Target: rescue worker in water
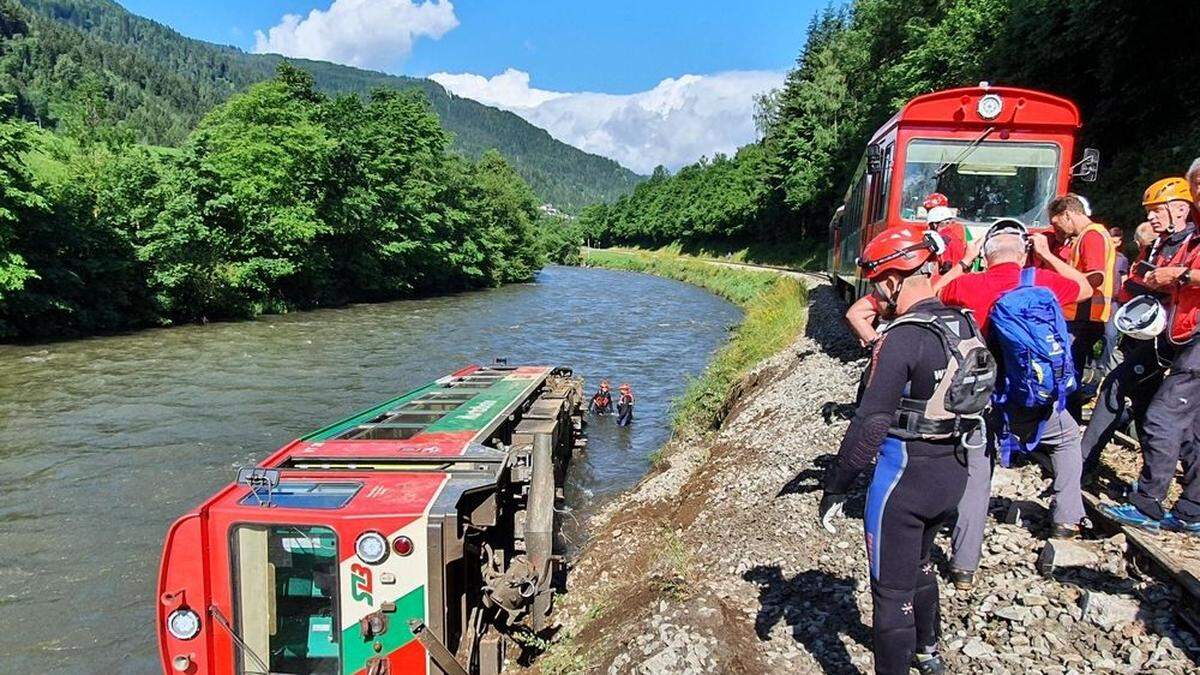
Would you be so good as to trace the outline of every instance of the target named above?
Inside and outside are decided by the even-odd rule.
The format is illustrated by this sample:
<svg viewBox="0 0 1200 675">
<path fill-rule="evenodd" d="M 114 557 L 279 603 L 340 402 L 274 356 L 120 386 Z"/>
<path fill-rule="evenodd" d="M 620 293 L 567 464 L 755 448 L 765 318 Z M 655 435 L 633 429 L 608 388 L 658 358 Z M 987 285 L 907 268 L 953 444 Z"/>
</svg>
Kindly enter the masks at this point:
<svg viewBox="0 0 1200 675">
<path fill-rule="evenodd" d="M 622 383 L 619 387 L 619 397 L 617 405 L 618 426 L 627 426 L 632 422 L 633 416 L 633 403 L 634 399 L 630 385 L 627 383 Z"/>
<path fill-rule="evenodd" d="M 589 406 L 589 411 L 594 414 L 611 414 L 613 411 L 612 399 L 609 380 L 602 379 L 597 390 L 591 399 Z"/>
<path fill-rule="evenodd" d="M 979 415 L 986 406 L 995 380 L 995 365 L 979 336 L 979 330 L 969 313 L 943 305 L 934 294 L 929 277 L 936 269 L 941 240 L 917 228 L 889 228 L 867 244 L 861 265 L 876 294 L 895 308 L 896 318 L 874 343 L 856 413 L 840 445 L 837 458 L 826 473 L 819 514 L 822 525 L 831 532 L 855 477 L 878 456 L 863 515 L 872 594 L 875 665 L 876 673 L 907 674 L 911 664 L 923 673 L 943 673 L 946 669 L 937 649 L 940 627 L 937 578 L 930 554 L 936 532 L 947 522 L 963 494 L 967 479 L 964 438 L 979 433 Z M 991 373 L 972 371 L 967 381 L 972 382 L 974 426 L 961 417 L 947 417 L 948 386 L 964 381 L 955 375 L 963 368 L 960 347 L 983 362 Z"/>
</svg>

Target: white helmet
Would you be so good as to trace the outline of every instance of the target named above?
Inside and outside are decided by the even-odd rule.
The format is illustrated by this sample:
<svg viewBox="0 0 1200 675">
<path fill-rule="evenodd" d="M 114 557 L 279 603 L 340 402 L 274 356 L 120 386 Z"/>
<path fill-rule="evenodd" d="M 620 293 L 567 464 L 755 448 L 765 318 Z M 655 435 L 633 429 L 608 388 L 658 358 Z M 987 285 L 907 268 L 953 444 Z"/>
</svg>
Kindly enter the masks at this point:
<svg viewBox="0 0 1200 675">
<path fill-rule="evenodd" d="M 1139 295 L 1122 305 L 1117 311 L 1114 317 L 1114 323 L 1119 332 L 1134 339 L 1145 340 L 1153 339 L 1162 332 L 1166 324 L 1166 312 L 1160 302 L 1151 295 Z"/>
</svg>

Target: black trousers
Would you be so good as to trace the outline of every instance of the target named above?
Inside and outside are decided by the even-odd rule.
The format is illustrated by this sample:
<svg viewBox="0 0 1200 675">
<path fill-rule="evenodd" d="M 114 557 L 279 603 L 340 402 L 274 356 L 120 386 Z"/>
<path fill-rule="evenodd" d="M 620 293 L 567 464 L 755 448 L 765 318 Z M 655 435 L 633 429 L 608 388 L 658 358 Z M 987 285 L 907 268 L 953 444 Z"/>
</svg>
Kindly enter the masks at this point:
<svg viewBox="0 0 1200 675">
<path fill-rule="evenodd" d="M 935 649 L 940 633 L 940 616 L 937 577 L 930 555 L 936 533 L 948 520 L 963 493 L 967 479 L 966 460 L 962 453 L 952 451 L 939 455 L 910 455 L 908 445 L 900 439 L 889 436 L 881 449 L 867 497 L 864 523 L 872 589 L 875 666 L 876 673 L 908 675 L 910 664 L 917 650 Z"/>
<path fill-rule="evenodd" d="M 1096 345 L 1104 341 L 1104 330 L 1105 324 L 1101 322 L 1080 320 L 1068 322 L 1067 326 L 1072 338 L 1071 350 L 1076 379 L 1081 385 L 1073 395 L 1068 399 L 1067 408 L 1073 418 L 1077 421 L 1081 420 L 1082 407 L 1086 402 L 1086 387 L 1082 386 L 1086 367 L 1093 355 Z"/>
<path fill-rule="evenodd" d="M 1163 381 L 1164 368 L 1160 360 L 1169 360 L 1174 351 L 1163 339 L 1159 348 L 1154 341 L 1122 338 L 1120 345 L 1124 358 L 1105 378 L 1100 388 L 1096 404 L 1083 437 L 1084 473 L 1092 473 L 1098 468 L 1103 450 L 1111 441 L 1115 432 L 1132 420 L 1136 425 L 1140 443 L 1145 446 L 1144 428 L 1146 412 L 1154 395 Z"/>
<path fill-rule="evenodd" d="M 1131 496 L 1130 502 L 1147 516 L 1161 520 L 1165 513 L 1162 503 L 1175 476 L 1176 467 L 1183 462 L 1183 492 L 1172 510 L 1178 518 L 1191 522 L 1200 522 L 1200 468 L 1196 449 L 1200 447 L 1200 339 L 1179 349 L 1159 388 L 1151 400 L 1146 412 L 1142 446 L 1143 464 L 1136 489 Z"/>
</svg>

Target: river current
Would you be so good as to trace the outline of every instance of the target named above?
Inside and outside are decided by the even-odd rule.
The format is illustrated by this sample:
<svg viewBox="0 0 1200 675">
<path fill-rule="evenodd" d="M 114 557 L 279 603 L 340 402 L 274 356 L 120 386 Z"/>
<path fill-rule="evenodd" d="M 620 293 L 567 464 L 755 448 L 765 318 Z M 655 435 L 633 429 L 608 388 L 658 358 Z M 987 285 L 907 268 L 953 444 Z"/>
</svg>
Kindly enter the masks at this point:
<svg viewBox="0 0 1200 675">
<path fill-rule="evenodd" d="M 158 673 L 153 603 L 162 536 L 171 522 L 234 478 L 238 467 L 251 465 L 291 439 L 469 364 L 505 357 L 512 363 L 571 365 L 593 390 L 600 377 L 632 384 L 636 398 L 634 425 L 619 429 L 611 416 L 590 423 L 588 452 L 573 463 L 568 503 L 580 513 L 634 483 L 647 469 L 648 455 L 668 438 L 670 400 L 682 393 L 688 377 L 698 374 L 741 314 L 734 306 L 692 286 L 643 275 L 594 269 L 549 267 L 533 283 L 443 297 L 265 317 L 254 321 L 150 330 L 132 334 L 39 345 L 0 346 L 0 673 Z"/>
</svg>

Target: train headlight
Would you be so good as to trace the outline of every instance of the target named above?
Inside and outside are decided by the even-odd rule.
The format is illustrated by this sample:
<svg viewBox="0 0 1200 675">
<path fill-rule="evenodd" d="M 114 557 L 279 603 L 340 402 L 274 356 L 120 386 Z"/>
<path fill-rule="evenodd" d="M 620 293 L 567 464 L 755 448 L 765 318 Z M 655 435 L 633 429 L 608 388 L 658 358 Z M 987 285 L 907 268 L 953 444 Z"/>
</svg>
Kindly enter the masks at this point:
<svg viewBox="0 0 1200 675">
<path fill-rule="evenodd" d="M 999 95 L 993 94 L 987 94 L 980 98 L 977 105 L 977 112 L 981 118 L 989 120 L 996 118 L 1001 113 L 1003 106 L 1003 102 Z"/>
<path fill-rule="evenodd" d="M 167 618 L 166 622 L 168 632 L 174 637 L 181 640 L 191 640 L 199 634 L 201 627 L 200 616 L 194 611 L 185 607 L 173 611 Z"/>
<path fill-rule="evenodd" d="M 355 543 L 355 550 L 357 555 L 363 562 L 373 565 L 381 563 L 388 556 L 389 548 L 386 539 L 380 534 L 376 532 L 366 532 L 359 536 Z"/>
</svg>

